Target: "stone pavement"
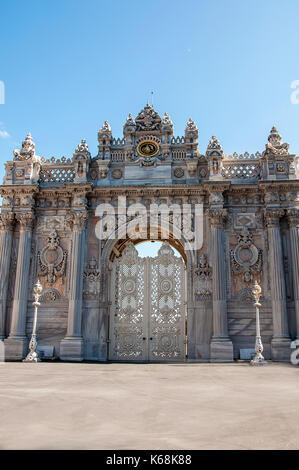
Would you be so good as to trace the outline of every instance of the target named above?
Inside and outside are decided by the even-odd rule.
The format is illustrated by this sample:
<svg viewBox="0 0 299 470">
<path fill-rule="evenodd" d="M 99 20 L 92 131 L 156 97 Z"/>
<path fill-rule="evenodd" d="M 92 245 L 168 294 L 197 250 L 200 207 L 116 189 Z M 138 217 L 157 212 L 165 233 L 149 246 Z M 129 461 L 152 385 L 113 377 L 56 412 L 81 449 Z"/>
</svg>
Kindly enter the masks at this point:
<svg viewBox="0 0 299 470">
<path fill-rule="evenodd" d="M 254 368 L 245 363 L 225 364 L 145 364 L 46 363 L 36 364 L 12 363 L 0 364 L 0 449 L 299 449 L 299 369 L 291 364 L 271 363 L 264 367 Z"/>
</svg>

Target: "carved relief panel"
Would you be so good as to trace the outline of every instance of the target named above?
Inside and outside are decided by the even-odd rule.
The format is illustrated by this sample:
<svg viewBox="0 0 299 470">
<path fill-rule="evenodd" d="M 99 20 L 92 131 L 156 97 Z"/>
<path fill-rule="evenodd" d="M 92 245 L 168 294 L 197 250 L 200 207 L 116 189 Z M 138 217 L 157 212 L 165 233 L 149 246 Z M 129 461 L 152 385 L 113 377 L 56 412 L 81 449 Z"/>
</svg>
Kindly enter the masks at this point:
<svg viewBox="0 0 299 470">
<path fill-rule="evenodd" d="M 199 301 L 207 301 L 212 299 L 212 270 L 209 265 L 207 255 L 202 252 L 199 257 L 199 262 L 198 266 L 194 270 L 194 279 L 195 299 Z"/>
<path fill-rule="evenodd" d="M 234 246 L 230 250 L 230 256 L 232 276 L 232 293 L 233 297 L 237 297 L 243 301 L 251 301 L 251 287 L 255 279 L 260 283 L 262 275 L 262 249 L 258 248 L 253 240 L 253 236 L 245 226 L 241 233 L 232 235 L 231 241 Z"/>
<path fill-rule="evenodd" d="M 60 244 L 60 239 L 56 231 L 56 230 L 51 231 L 43 248 L 37 253 L 37 273 L 41 278 L 44 290 L 49 289 L 49 295 L 47 296 L 50 300 L 52 294 L 53 299 L 58 297 L 55 290 L 61 295 L 64 295 L 63 290 L 63 286 L 66 272 L 67 252 L 63 250 Z"/>
</svg>

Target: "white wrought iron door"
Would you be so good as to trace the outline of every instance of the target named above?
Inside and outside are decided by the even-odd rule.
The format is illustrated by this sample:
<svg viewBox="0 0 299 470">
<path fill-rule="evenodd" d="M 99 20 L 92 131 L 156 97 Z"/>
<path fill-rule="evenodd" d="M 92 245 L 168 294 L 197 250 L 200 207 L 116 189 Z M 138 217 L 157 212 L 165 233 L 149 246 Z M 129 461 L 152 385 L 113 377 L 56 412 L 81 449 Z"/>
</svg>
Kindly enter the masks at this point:
<svg viewBox="0 0 299 470">
<path fill-rule="evenodd" d="M 150 297 L 149 324 L 149 361 L 176 361 L 185 359 L 185 288 L 184 263 L 182 259 L 175 256 L 173 251 L 169 244 L 163 243 L 156 258 L 149 259 Z"/>
<path fill-rule="evenodd" d="M 156 258 L 140 258 L 133 244 L 129 244 L 125 249 L 121 257 L 114 260 L 112 274 L 112 308 L 110 314 L 110 341 L 109 356 L 110 360 L 127 361 L 176 361 L 185 359 L 185 297 L 184 264 L 182 260 L 174 255 L 172 248 L 167 243 L 163 243 Z"/>
</svg>

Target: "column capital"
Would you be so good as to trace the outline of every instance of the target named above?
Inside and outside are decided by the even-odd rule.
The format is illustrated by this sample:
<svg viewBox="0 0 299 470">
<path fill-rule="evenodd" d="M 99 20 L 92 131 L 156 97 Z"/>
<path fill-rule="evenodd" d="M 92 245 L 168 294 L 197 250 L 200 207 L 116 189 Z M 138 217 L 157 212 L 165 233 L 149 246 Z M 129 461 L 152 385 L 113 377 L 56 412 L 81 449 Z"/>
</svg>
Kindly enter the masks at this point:
<svg viewBox="0 0 299 470">
<path fill-rule="evenodd" d="M 75 211 L 71 211 L 69 215 L 67 217 L 67 222 L 72 229 L 78 231 L 84 231 L 86 228 L 88 218 L 88 214 L 86 210 L 79 210 Z"/>
<path fill-rule="evenodd" d="M 227 210 L 222 208 L 219 208 L 215 209 L 209 209 L 208 212 L 208 216 L 210 221 L 212 225 L 219 226 L 223 226 L 224 223 L 227 217 Z"/>
<path fill-rule="evenodd" d="M 35 220 L 34 214 L 32 211 L 28 211 L 28 212 L 17 213 L 16 216 L 16 220 L 19 222 L 21 231 L 22 230 L 32 230 L 34 224 L 34 220 Z"/>
<path fill-rule="evenodd" d="M 290 227 L 299 227 L 299 208 L 289 208 L 291 209 L 287 209 L 287 216 L 289 223 Z"/>
<path fill-rule="evenodd" d="M 13 212 L 4 212 L 0 214 L 0 230 L 5 231 L 9 231 L 13 230 L 14 225 L 15 221 L 15 217 Z"/>
<path fill-rule="evenodd" d="M 267 208 L 264 213 L 265 217 L 266 225 L 269 227 L 279 227 L 279 223 L 281 216 L 282 218 L 285 213 L 285 210 L 281 208 Z"/>
</svg>

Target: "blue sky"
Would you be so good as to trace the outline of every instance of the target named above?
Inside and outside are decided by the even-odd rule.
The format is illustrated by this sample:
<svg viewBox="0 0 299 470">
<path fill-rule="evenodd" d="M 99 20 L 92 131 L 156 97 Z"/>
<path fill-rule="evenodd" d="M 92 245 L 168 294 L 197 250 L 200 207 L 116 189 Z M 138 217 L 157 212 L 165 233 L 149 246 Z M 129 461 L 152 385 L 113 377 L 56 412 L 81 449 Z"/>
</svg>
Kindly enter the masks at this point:
<svg viewBox="0 0 299 470">
<path fill-rule="evenodd" d="M 208 0 L 150 0 L 146 1 L 126 0 L 12 0 L 1 3 L 0 30 L 0 79 L 5 85 L 5 104 L 0 104 L 0 178 L 2 179 L 4 161 L 12 158 L 12 150 L 20 145 L 28 131 L 32 132 L 38 156 L 71 156 L 80 139 L 85 137 L 94 156 L 97 148 L 97 132 L 106 118 L 110 121 L 114 136 L 122 135 L 122 127 L 129 112 L 135 116 L 150 98 L 150 91 L 154 90 L 154 106 L 161 115 L 167 110 L 174 122 L 176 135 L 182 135 L 189 116 L 195 120 L 199 128 L 199 147 L 203 153 L 212 134 L 218 136 L 226 153 L 263 150 L 270 129 L 275 123 L 293 152 L 299 154 L 299 105 L 290 104 L 291 83 L 299 78 L 299 0 L 293 0 Z"/>
</svg>

